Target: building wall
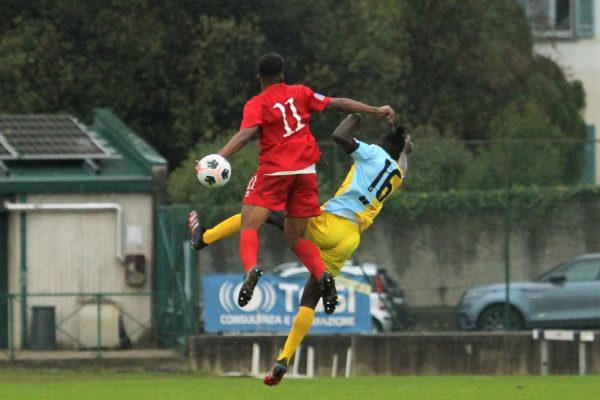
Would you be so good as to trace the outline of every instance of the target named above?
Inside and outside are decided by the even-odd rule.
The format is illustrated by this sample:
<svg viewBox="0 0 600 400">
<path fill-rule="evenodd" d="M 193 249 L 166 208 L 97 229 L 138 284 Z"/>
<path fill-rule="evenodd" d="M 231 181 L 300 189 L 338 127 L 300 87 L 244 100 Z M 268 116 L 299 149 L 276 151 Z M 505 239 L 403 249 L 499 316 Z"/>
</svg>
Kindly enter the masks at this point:
<svg viewBox="0 0 600 400">
<path fill-rule="evenodd" d="M 36 211 L 26 213 L 26 275 L 21 273 L 21 217 L 19 212 L 11 213 L 9 220 L 9 293 L 20 294 L 21 279 L 27 280 L 27 293 L 112 293 L 104 298 L 102 302 L 111 303 L 149 328 L 152 302 L 150 296 L 122 296 L 115 293 L 131 294 L 151 292 L 151 287 L 153 244 L 153 211 L 152 196 L 143 194 L 101 194 L 83 195 L 31 195 L 26 198 L 26 203 L 119 203 L 123 209 L 123 254 L 143 254 L 146 259 L 146 281 L 143 287 L 132 288 L 125 284 L 125 267 L 117 258 L 117 220 L 115 211 Z M 89 295 L 67 296 L 30 296 L 27 300 L 28 307 L 41 306 L 55 306 L 56 321 L 61 321 L 56 340 L 60 347 L 75 348 L 81 347 L 68 336 L 79 340 L 81 323 L 78 310 L 89 303 L 96 304 L 96 297 Z M 20 302 L 13 302 L 13 313 L 15 324 L 13 331 L 17 346 L 20 346 L 21 326 Z M 134 340 L 147 331 L 126 316 L 124 320 L 127 332 L 138 332 L 130 338 Z M 83 343 L 95 343 L 95 339 L 80 337 Z M 31 320 L 31 311 L 28 312 L 29 325 Z"/>
<path fill-rule="evenodd" d="M 556 61 L 563 69 L 569 79 L 580 80 L 583 84 L 586 95 L 586 107 L 583 115 L 587 124 L 595 126 L 596 137 L 595 152 L 596 183 L 600 185 L 600 59 L 600 4 L 597 0 L 594 5 L 594 37 L 569 40 L 539 41 L 535 46 L 535 51 Z"/>
</svg>

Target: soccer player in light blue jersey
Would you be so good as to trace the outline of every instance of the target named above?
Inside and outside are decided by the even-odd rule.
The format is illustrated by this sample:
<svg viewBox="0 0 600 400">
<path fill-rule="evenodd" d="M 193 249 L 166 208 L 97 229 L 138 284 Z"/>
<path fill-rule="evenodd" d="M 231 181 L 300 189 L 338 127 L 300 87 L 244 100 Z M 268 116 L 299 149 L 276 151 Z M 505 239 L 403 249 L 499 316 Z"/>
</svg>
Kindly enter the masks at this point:
<svg viewBox="0 0 600 400">
<path fill-rule="evenodd" d="M 321 255 L 329 271 L 335 276 L 360 243 L 360 236 L 372 223 L 381 210 L 384 201 L 402 185 L 407 169 L 407 152 L 403 152 L 406 138 L 402 127 L 383 136 L 378 144 L 368 144 L 355 139 L 353 133 L 360 119 L 359 114 L 350 114 L 333 133 L 333 140 L 354 159 L 354 163 L 334 197 L 323 205 L 321 215 L 310 219 L 307 229 L 306 238 L 317 244 L 321 251 Z M 408 152 L 412 149 L 412 143 L 405 148 Z"/>
<path fill-rule="evenodd" d="M 408 168 L 408 155 L 412 150 L 412 143 L 404 128 L 400 127 L 382 136 L 377 144 L 368 144 L 354 138 L 360 119 L 360 114 L 351 114 L 343 120 L 333 133 L 333 141 L 354 159 L 354 163 L 336 194 L 321 207 L 322 211 L 320 216 L 309 218 L 305 237 L 317 245 L 328 272 L 335 277 L 359 245 L 361 235 L 372 223 L 381 210 L 385 200 L 403 184 Z M 321 295 L 319 284 L 314 276 L 310 275 L 304 287 L 299 309 L 282 351 L 268 375 L 263 379 L 266 385 L 277 385 L 287 371 L 288 364 L 296 350 L 309 330 L 314 320 L 315 310 Z M 196 249 L 200 249 L 216 241 L 240 231 L 241 223 L 239 214 L 231 217 L 210 229 L 200 228 L 197 212 L 192 211 L 188 219 L 190 231 L 192 235 L 192 246 Z M 281 215 L 273 214 L 268 222 L 280 228 L 283 227 Z"/>
</svg>

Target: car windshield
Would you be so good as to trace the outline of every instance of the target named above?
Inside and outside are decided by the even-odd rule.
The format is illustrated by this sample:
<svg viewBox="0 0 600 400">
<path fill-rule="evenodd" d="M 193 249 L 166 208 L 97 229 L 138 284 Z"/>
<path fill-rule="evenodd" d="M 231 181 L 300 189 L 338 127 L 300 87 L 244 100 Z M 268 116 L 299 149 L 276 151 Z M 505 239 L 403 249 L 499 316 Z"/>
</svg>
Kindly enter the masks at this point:
<svg viewBox="0 0 600 400">
<path fill-rule="evenodd" d="M 401 288 L 385 273 L 381 273 L 380 275 L 382 279 L 384 285 L 385 291 L 387 291 L 390 295 L 395 296 L 403 296 L 403 292 Z"/>
<path fill-rule="evenodd" d="M 564 267 L 568 263 L 564 262 L 546 272 L 534 279 L 535 282 L 547 282 L 550 278 L 550 277 L 554 275 Z"/>
<path fill-rule="evenodd" d="M 537 282 L 547 282 L 555 277 L 559 277 L 568 282 L 581 282 L 594 281 L 599 279 L 600 271 L 600 258 L 589 257 L 587 258 L 582 258 L 570 261 L 568 263 L 564 263 L 558 266 L 536 279 Z"/>
</svg>

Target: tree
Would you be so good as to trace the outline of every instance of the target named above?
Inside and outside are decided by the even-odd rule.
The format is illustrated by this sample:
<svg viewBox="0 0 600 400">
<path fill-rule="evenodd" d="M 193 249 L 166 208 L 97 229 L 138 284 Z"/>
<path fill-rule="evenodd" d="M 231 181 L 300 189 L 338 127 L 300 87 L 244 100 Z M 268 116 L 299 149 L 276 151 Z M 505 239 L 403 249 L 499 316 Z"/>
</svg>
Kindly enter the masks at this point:
<svg viewBox="0 0 600 400">
<path fill-rule="evenodd" d="M 423 126 L 414 130 L 411 134 L 416 143 L 413 152 L 410 156 L 409 163 L 408 177 L 403 190 L 419 192 L 426 192 L 445 191 L 457 188 L 469 165 L 473 159 L 473 155 L 466 147 L 462 141 L 439 132 L 430 126 Z"/>
<path fill-rule="evenodd" d="M 391 104 L 397 108 L 400 121 L 416 129 L 415 141 L 432 138 L 426 145 L 417 147 L 428 156 L 413 155 L 423 168 L 411 169 L 412 188 L 444 190 L 451 184 L 472 188 L 484 178 L 496 183 L 493 173 L 487 178 L 466 164 L 491 165 L 501 139 L 517 135 L 507 120 L 528 128 L 533 120 L 552 130 L 552 137 L 565 142 L 558 152 L 547 152 L 548 165 L 554 165 L 551 157 L 558 156 L 563 164 L 556 178 L 561 184 L 577 182 L 582 168 L 582 140 L 586 132 L 580 113 L 585 101 L 580 83 L 568 81 L 554 61 L 533 55 L 530 29 L 520 1 L 438 0 L 342 0 L 335 2 L 307 0 L 301 2 L 213 0 L 156 2 L 149 0 L 110 0 L 103 2 L 82 2 L 74 0 L 34 0 L 21 7 L 19 2 L 5 0 L 0 21 L 0 111 L 9 113 L 68 112 L 85 120 L 93 106 L 111 107 L 122 119 L 166 156 L 174 169 L 193 151 L 196 143 L 225 140 L 238 128 L 244 102 L 260 90 L 255 80 L 255 58 L 265 51 L 280 51 L 287 59 L 286 79 L 290 82 L 301 82 L 326 95 L 352 97 L 374 104 Z M 312 120 L 313 133 L 324 142 L 344 115 L 325 112 Z M 380 119 L 364 118 L 361 138 L 372 141 L 389 128 Z M 543 184 L 556 181 L 542 174 L 537 177 L 524 176 L 523 182 Z M 541 139 L 536 129 L 518 132 L 521 139 Z M 326 166 L 335 180 L 341 168 Z M 325 188 L 336 186 L 327 177 L 322 180 Z M 472 143 L 493 140 L 483 147 Z"/>
<path fill-rule="evenodd" d="M 445 1 L 423 0 L 406 0 L 407 11 L 405 21 L 406 31 L 409 41 L 407 55 L 410 65 L 402 77 L 402 89 L 406 96 L 402 105 L 407 111 L 409 120 L 415 125 L 428 124 L 440 131 L 465 140 L 486 138 L 490 121 L 519 93 L 523 91 L 527 76 L 531 73 L 532 55 L 532 40 L 523 9 L 517 1 L 492 2 L 480 0 L 451 0 Z"/>
<path fill-rule="evenodd" d="M 512 185 L 522 186 L 541 185 L 554 186 L 562 183 L 564 176 L 564 157 L 567 156 L 562 132 L 542 111 L 539 106 L 534 103 L 529 103 L 522 110 L 514 106 L 509 107 L 492 122 L 490 130 L 490 142 L 483 144 L 476 159 L 469 164 L 458 186 L 465 189 L 474 189 L 483 190 L 488 189 L 507 188 Z"/>
<path fill-rule="evenodd" d="M 206 17 L 183 1 L 158 6 L 147 0 L 95 2 L 82 2 L 71 0 L 59 0 L 21 16 L 14 16 L 0 43 L 0 110 L 12 113 L 67 112 L 86 120 L 92 107 L 103 106 L 111 108 L 137 132 L 141 134 L 175 165 L 181 161 L 194 143 L 205 135 L 209 138 L 235 125 L 234 113 L 239 115 L 249 84 L 239 82 L 251 82 L 253 60 L 261 37 L 250 21 L 237 25 L 233 20 Z"/>
</svg>

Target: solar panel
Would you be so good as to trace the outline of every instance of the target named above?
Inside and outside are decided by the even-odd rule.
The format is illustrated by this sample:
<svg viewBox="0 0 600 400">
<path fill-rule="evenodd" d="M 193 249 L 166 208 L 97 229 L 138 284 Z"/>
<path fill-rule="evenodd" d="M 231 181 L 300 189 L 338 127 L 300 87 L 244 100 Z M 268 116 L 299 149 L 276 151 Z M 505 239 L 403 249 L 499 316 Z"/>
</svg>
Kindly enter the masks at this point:
<svg viewBox="0 0 600 400">
<path fill-rule="evenodd" d="M 12 160 L 17 158 L 16 156 L 16 152 L 11 147 L 2 136 L 0 133 L 0 161 L 3 160 Z"/>
<path fill-rule="evenodd" d="M 95 159 L 119 157 L 115 152 L 101 144 L 87 128 L 72 117 L 67 115 L 49 115 L 0 115 L 0 156 L 4 159 L 35 160 Z"/>
</svg>

